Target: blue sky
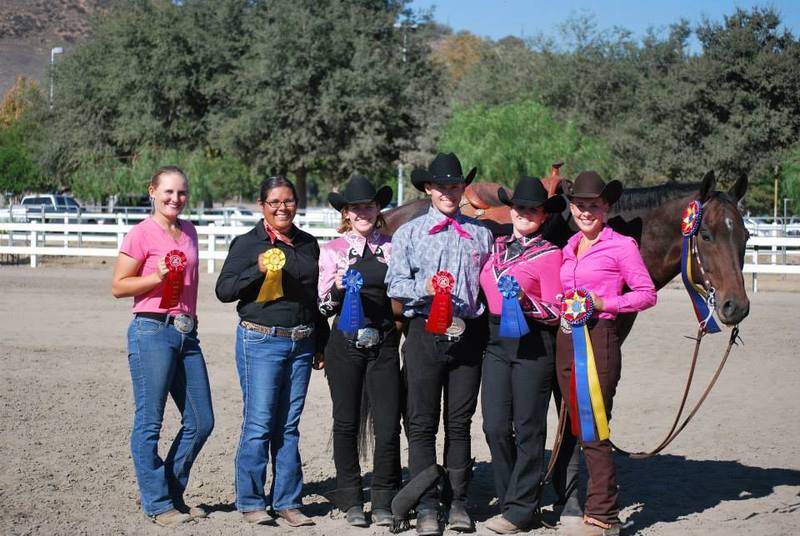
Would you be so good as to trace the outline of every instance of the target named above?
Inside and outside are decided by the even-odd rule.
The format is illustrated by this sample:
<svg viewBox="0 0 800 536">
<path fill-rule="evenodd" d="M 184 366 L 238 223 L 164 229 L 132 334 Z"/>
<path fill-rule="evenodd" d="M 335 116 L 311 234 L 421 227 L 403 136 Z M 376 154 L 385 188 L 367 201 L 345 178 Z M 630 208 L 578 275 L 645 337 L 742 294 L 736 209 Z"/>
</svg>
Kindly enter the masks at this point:
<svg viewBox="0 0 800 536">
<path fill-rule="evenodd" d="M 594 14 L 599 30 L 619 26 L 629 29 L 638 37 L 642 36 L 648 27 L 664 28 L 683 17 L 694 23 L 701 22 L 704 16 L 721 22 L 723 15 L 730 14 L 738 7 L 749 9 L 754 6 L 765 7 L 771 5 L 779 11 L 783 22 L 796 36 L 800 35 L 800 0 L 788 0 L 736 2 L 713 0 L 603 0 L 597 1 L 574 0 L 413 0 L 410 7 L 415 10 L 435 7 L 435 19 L 457 31 L 466 30 L 481 36 L 496 39 L 509 35 L 528 37 L 541 33 L 556 37 L 556 27 L 573 14 Z"/>
</svg>

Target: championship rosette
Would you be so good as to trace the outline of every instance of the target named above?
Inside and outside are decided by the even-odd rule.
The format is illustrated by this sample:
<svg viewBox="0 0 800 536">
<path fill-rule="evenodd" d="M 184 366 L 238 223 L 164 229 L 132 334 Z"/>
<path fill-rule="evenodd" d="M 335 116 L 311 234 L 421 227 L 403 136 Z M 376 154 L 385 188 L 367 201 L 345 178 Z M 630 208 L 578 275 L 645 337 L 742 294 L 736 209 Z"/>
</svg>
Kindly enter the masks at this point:
<svg viewBox="0 0 800 536">
<path fill-rule="evenodd" d="M 164 289 L 159 308 L 164 309 L 169 309 L 177 306 L 180 300 L 184 284 L 184 273 L 187 263 L 186 255 L 181 250 L 172 250 L 165 255 L 165 262 L 168 272 L 164 282 Z"/>
<path fill-rule="evenodd" d="M 356 333 L 365 323 L 362 300 L 361 302 L 360 292 L 364 282 L 362 274 L 357 270 L 350 268 L 343 274 L 342 281 L 345 291 L 345 295 L 338 321 L 337 326 L 340 330 L 346 333 Z"/>
<path fill-rule="evenodd" d="M 283 297 L 282 278 L 282 269 L 285 265 L 286 259 L 284 252 L 275 246 L 265 252 L 260 263 L 266 268 L 265 277 L 255 302 L 260 303 L 270 301 Z"/>
<path fill-rule="evenodd" d="M 454 276 L 448 272 L 444 271 L 439 271 L 432 277 L 431 281 L 434 291 L 434 296 L 429 315 L 425 328 L 429 332 L 442 335 L 445 334 L 453 322 L 453 317 L 452 300 L 451 296 L 455 281 Z"/>
<path fill-rule="evenodd" d="M 692 271 L 692 265 L 691 250 L 697 251 L 695 242 L 702 220 L 703 206 L 699 200 L 693 200 L 683 211 L 681 221 L 681 230 L 683 237 L 681 260 L 681 276 L 685 287 L 690 296 L 696 317 L 703 331 L 707 333 L 715 333 L 721 331 L 713 316 L 713 305 L 712 298 L 703 286 L 694 282 Z"/>
<path fill-rule="evenodd" d="M 530 332 L 527 322 L 520 306 L 518 297 L 520 290 L 520 286 L 516 279 L 511 275 L 505 274 L 498 279 L 498 290 L 503 298 L 501 318 L 499 332 L 500 337 L 513 338 L 520 338 Z"/>
<path fill-rule="evenodd" d="M 603 440 L 609 438 L 609 427 L 588 327 L 586 325 L 595 310 L 590 293 L 584 289 L 571 289 L 564 293 L 561 304 L 561 314 L 563 319 L 572 326 L 572 338 L 574 353 L 574 362 L 569 400 L 573 434 L 585 441 Z"/>
</svg>

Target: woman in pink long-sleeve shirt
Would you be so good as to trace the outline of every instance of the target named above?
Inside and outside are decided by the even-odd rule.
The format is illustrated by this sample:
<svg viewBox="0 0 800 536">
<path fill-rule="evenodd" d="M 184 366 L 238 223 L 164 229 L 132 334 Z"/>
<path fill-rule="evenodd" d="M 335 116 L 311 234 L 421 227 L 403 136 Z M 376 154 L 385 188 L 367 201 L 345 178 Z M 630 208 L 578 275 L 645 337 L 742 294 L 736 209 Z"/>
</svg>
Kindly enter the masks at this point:
<svg viewBox="0 0 800 536">
<path fill-rule="evenodd" d="M 492 454 L 492 466 L 501 513 L 487 522 L 487 528 L 502 535 L 538 527 L 538 486 L 543 475 L 547 409 L 555 384 L 555 332 L 560 312 L 557 296 L 563 292 L 558 276 L 562 258 L 560 249 L 541 237 L 540 227 L 549 213 L 562 211 L 566 205 L 562 196 L 549 198 L 539 178 L 523 177 L 517 185 L 510 200 L 502 187 L 498 192 L 499 199 L 509 206 L 514 234 L 496 238 L 491 256 L 482 269 L 479 280 L 490 311 L 490 337 L 482 367 L 482 386 L 481 390 L 484 432 Z M 521 289 L 519 300 L 530 332 L 520 338 L 500 337 L 500 318 L 503 307 L 503 298 L 498 289 L 498 280 L 505 275 L 514 276 Z M 557 478 L 561 502 L 566 502 L 564 478 Z M 571 448 L 565 447 L 560 461 L 568 461 Z M 558 477 L 567 469 L 565 463 L 559 463 Z M 571 481 L 577 481 L 577 464 L 575 464 Z M 574 494 L 577 505 L 576 485 L 568 487 Z"/>
<path fill-rule="evenodd" d="M 617 233 L 604 224 L 610 206 L 622 195 L 622 184 L 614 179 L 607 184 L 595 171 L 584 171 L 579 174 L 574 183 L 565 180 L 564 189 L 570 201 L 570 209 L 579 232 L 570 239 L 562 252 L 563 259 L 560 271 L 560 278 L 564 289 L 582 288 L 589 291 L 594 303 L 595 313 L 587 324 L 607 418 L 610 420 L 613 399 L 621 371 L 621 351 L 614 321 L 618 313 L 639 312 L 656 304 L 656 291 L 640 254 L 635 240 Z M 610 439 L 590 441 L 582 441 L 588 476 L 584 521 L 585 534 L 620 534 L 620 521 L 618 515 L 616 474 Z M 562 329 L 558 332 L 556 365 L 559 384 L 563 393 L 569 393 L 572 399 L 574 355 L 572 337 L 562 322 Z M 571 419 L 580 422 L 574 406 L 569 405 Z M 629 290 L 623 293 L 625 285 Z"/>
</svg>

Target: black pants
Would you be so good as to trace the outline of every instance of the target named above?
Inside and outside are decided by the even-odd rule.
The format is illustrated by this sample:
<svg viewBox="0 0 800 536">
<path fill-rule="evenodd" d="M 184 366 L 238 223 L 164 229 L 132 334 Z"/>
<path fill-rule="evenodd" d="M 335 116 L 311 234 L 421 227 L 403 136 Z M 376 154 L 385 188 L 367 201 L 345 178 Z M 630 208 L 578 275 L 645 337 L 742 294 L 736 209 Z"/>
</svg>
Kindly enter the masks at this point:
<svg viewBox="0 0 800 536">
<path fill-rule="evenodd" d="M 425 317 L 411 319 L 403 350 L 404 362 L 403 375 L 406 387 L 406 430 L 409 446 L 409 467 L 412 478 L 431 465 L 437 463 L 436 448 L 436 434 L 438 430 L 442 398 L 444 402 L 444 465 L 449 468 L 458 469 L 466 468 L 471 462 L 470 434 L 471 420 L 476 408 L 480 382 L 482 357 L 487 338 L 485 317 L 466 321 L 466 331 L 459 342 L 447 342 L 441 337 L 425 331 Z M 438 490 L 434 487 L 421 498 L 419 508 L 438 508 Z"/>
<path fill-rule="evenodd" d="M 547 431 L 547 415 L 551 394 L 558 390 L 555 373 L 555 334 L 553 329 L 545 328 L 533 321 L 529 321 L 530 333 L 521 339 L 503 338 L 499 336 L 499 318 L 491 317 L 490 322 L 490 338 L 483 364 L 481 399 L 484 432 L 491 452 L 496 491 L 504 518 L 521 528 L 529 527 L 533 524 L 539 505 L 539 484 L 544 474 L 544 454 Z M 567 474 L 571 459 L 576 452 L 574 439 L 561 449 L 555 471 L 559 498 L 565 502 L 568 484 L 573 495 L 577 490 L 577 455 L 574 459 L 570 479 Z"/>
<path fill-rule="evenodd" d="M 401 382 L 399 366 L 399 333 L 393 328 L 386 336 L 382 344 L 374 348 L 366 349 L 355 348 L 346 340 L 341 330 L 333 329 L 325 352 L 325 369 L 333 403 L 333 446 L 337 485 L 334 495 L 337 506 L 343 510 L 363 503 L 358 438 L 362 412 L 362 394 L 366 394 L 371 413 L 375 438 L 371 490 L 373 508 L 390 508 L 391 499 L 400 487 L 402 482 L 400 458 L 400 416 Z"/>
</svg>

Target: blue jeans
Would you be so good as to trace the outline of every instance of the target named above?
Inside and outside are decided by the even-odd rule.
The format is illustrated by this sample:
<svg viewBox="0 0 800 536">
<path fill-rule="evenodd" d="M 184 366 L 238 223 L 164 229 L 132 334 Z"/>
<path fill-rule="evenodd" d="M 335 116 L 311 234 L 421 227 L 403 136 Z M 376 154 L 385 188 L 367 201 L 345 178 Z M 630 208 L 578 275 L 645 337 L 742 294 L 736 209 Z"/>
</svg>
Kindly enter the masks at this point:
<svg viewBox="0 0 800 536">
<path fill-rule="evenodd" d="M 156 320 L 134 317 L 128 328 L 128 358 L 132 381 L 135 411 L 131 436 L 131 452 L 140 492 L 142 507 L 146 515 L 153 516 L 183 504 L 183 497 L 192 464 L 213 429 L 214 421 L 210 389 L 206 367 L 195 329 L 190 334 L 181 334 L 172 326 Z M 182 426 L 175 438 L 164 460 L 158 454 L 158 445 L 167 395 L 171 395 L 182 416 Z"/>
<path fill-rule="evenodd" d="M 295 342 L 289 338 L 265 334 L 243 328 L 240 324 L 237 328 L 236 345 L 236 361 L 243 397 L 243 422 L 235 463 L 236 508 L 242 512 L 264 510 L 268 503 L 265 495 L 266 469 L 269 456 L 272 460 L 271 506 L 275 510 L 301 507 L 303 479 L 299 447 L 299 420 L 303 409 L 309 382 L 314 349 L 314 335 Z"/>
</svg>

